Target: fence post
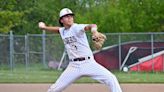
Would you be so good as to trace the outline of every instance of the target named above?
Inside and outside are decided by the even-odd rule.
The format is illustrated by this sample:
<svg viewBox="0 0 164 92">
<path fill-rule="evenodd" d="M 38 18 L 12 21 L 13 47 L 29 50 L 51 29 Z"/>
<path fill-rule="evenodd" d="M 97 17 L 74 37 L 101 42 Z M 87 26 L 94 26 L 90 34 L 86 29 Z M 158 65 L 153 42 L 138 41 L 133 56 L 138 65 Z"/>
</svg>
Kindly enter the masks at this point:
<svg viewBox="0 0 164 92">
<path fill-rule="evenodd" d="M 29 63 L 29 46 L 28 39 L 28 35 L 29 34 L 25 35 L 25 63 L 26 71 L 27 71 Z"/>
<path fill-rule="evenodd" d="M 152 64 L 153 73 L 154 71 L 154 58 L 153 60 L 154 56 L 153 53 L 154 55 L 154 35 L 155 34 L 151 33 L 151 48 L 152 60 L 153 63 Z"/>
<path fill-rule="evenodd" d="M 118 36 L 119 34 L 119 42 L 118 40 L 119 44 L 119 67 L 121 71 L 121 34 L 119 32 Z"/>
<path fill-rule="evenodd" d="M 12 72 L 13 70 L 13 53 L 14 55 L 13 50 L 13 33 L 14 32 L 10 31 L 9 39 L 10 41 L 9 40 L 10 48 L 9 47 L 10 55 L 10 68 Z"/>
<path fill-rule="evenodd" d="M 43 59 L 42 57 L 43 61 L 44 68 L 47 68 L 46 59 L 46 34 L 45 30 L 43 30 L 42 39 L 42 44 L 43 48 L 42 46 L 43 54 L 42 53 L 43 57 Z"/>
<path fill-rule="evenodd" d="M 163 62 L 163 73 L 164 71 L 164 55 L 162 55 L 163 59 L 162 64 Z"/>
</svg>

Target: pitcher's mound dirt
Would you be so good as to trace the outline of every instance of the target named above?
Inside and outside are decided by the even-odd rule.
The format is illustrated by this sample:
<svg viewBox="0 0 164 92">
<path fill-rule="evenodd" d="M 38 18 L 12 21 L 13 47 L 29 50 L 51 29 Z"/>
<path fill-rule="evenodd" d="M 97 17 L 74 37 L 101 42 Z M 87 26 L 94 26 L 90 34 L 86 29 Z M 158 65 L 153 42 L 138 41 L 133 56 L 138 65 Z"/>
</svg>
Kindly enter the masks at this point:
<svg viewBox="0 0 164 92">
<path fill-rule="evenodd" d="M 0 84 L 0 92 L 46 92 L 49 87 L 52 84 Z M 121 84 L 121 89 L 122 87 L 123 92 L 164 92 L 164 84 Z M 105 85 L 99 84 L 74 84 L 70 85 L 65 91 L 62 92 L 109 92 L 107 87 Z"/>
</svg>

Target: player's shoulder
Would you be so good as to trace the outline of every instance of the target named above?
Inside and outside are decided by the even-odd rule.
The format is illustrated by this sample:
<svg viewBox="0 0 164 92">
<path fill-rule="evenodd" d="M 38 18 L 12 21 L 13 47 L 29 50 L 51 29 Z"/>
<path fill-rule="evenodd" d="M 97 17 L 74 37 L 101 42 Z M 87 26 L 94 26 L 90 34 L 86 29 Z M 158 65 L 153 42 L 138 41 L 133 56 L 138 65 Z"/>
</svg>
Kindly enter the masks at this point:
<svg viewBox="0 0 164 92">
<path fill-rule="evenodd" d="M 64 30 L 65 28 L 64 27 L 60 27 L 59 30 L 60 31 Z"/>
<path fill-rule="evenodd" d="M 89 24 L 81 24 L 75 23 L 74 22 L 73 27 L 78 28 L 84 27 L 88 25 Z"/>
<path fill-rule="evenodd" d="M 78 26 L 89 25 L 87 24 L 82 24 L 84 23 L 78 24 L 80 23 L 74 23 L 73 25 Z"/>
<path fill-rule="evenodd" d="M 59 30 L 60 35 L 62 32 L 63 34 L 63 32 L 65 28 L 66 27 L 60 27 Z"/>
</svg>

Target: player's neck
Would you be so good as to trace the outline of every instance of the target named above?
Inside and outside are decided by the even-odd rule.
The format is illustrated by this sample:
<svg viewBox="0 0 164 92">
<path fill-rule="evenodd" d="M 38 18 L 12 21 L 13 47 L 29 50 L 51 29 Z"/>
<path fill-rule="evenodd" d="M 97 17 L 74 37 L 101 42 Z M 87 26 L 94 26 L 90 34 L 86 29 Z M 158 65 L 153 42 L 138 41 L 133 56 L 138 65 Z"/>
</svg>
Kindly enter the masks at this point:
<svg viewBox="0 0 164 92">
<path fill-rule="evenodd" d="M 71 25 L 64 25 L 65 29 L 69 29 L 73 24 Z"/>
</svg>

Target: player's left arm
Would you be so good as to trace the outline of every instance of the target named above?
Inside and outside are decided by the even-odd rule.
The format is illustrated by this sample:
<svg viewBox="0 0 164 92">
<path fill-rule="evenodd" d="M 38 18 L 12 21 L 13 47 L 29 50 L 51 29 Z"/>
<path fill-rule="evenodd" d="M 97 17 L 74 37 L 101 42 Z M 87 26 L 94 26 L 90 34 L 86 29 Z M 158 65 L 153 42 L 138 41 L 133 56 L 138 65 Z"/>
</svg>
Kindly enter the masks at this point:
<svg viewBox="0 0 164 92">
<path fill-rule="evenodd" d="M 91 31 L 92 35 L 94 36 L 98 35 L 98 29 L 97 31 L 98 28 L 96 24 L 90 24 L 86 26 L 85 26 L 84 30 L 87 31 Z"/>
<path fill-rule="evenodd" d="M 98 29 L 96 24 L 91 24 L 86 26 L 85 26 L 84 30 L 87 31 L 87 30 L 91 30 L 92 34 L 92 39 L 94 47 L 98 50 L 100 50 L 102 47 L 106 39 L 106 36 L 103 34 L 97 31 L 97 29 Z"/>
</svg>

